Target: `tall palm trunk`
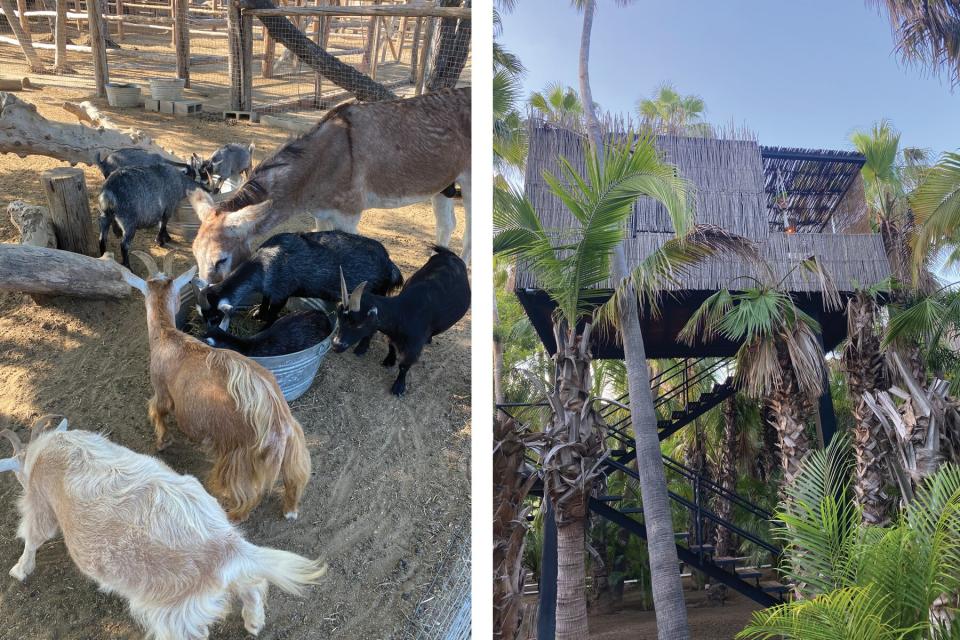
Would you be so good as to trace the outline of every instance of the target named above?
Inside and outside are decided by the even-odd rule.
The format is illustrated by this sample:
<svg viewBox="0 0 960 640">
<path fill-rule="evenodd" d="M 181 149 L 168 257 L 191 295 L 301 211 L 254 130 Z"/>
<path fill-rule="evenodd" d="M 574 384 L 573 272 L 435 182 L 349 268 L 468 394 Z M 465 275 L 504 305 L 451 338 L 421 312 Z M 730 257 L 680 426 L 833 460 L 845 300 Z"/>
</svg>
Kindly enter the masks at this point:
<svg viewBox="0 0 960 640">
<path fill-rule="evenodd" d="M 585 524 L 591 488 L 597 477 L 596 461 L 604 451 L 606 430 L 593 406 L 589 344 L 592 325 L 588 323 L 581 334 L 562 323 L 553 327 L 557 348 L 555 358 L 556 383 L 547 397 L 552 409 L 551 422 L 544 434 L 542 460 L 545 488 L 554 507 L 554 516 L 557 528 L 558 557 L 556 635 L 557 640 L 578 640 L 587 637 L 587 620 L 584 555 L 585 539 Z"/>
<path fill-rule="evenodd" d="M 791 485 L 799 470 L 802 459 L 811 449 L 809 437 L 806 432 L 805 420 L 812 412 L 814 407 L 813 399 L 801 392 L 784 346 L 780 345 L 778 351 L 783 372 L 780 381 L 770 395 L 768 402 L 770 409 L 771 424 L 777 432 L 779 449 L 784 476 L 782 486 Z"/>
<path fill-rule="evenodd" d="M 848 386 L 854 416 L 853 441 L 856 463 L 855 495 L 865 524 L 883 526 L 889 523 L 890 498 L 884 491 L 886 473 L 885 457 L 890 454 L 887 438 L 877 417 L 864 400 L 864 393 L 873 393 L 887 389 L 884 360 L 879 337 L 876 331 L 876 305 L 870 296 L 861 291 L 850 299 L 847 306 L 847 313 L 849 341 L 843 352 L 842 367 Z"/>
<path fill-rule="evenodd" d="M 620 334 L 623 343 L 627 372 L 632 427 L 634 432 L 637 463 L 650 563 L 652 588 L 659 640 L 689 640 L 689 631 L 667 489 L 657 430 L 657 418 L 650 389 L 649 373 L 640 325 L 637 297 L 632 287 L 628 287 L 622 307 L 617 310 Z M 590 141 L 599 155 L 603 146 L 589 80 L 589 56 L 595 0 L 583 0 L 583 23 L 579 61 L 579 77 L 581 94 Z M 625 282 L 629 272 L 622 243 L 614 250 L 611 265 L 615 283 Z"/>
<path fill-rule="evenodd" d="M 739 437 L 736 419 L 736 403 L 735 396 L 731 396 L 723 403 L 724 429 L 719 469 L 717 474 L 719 483 L 725 491 L 733 492 L 736 484 L 736 472 L 737 446 Z M 723 557 L 733 555 L 731 532 L 728 528 L 718 525 L 716 529 L 715 546 L 716 556 Z M 721 520 L 731 521 L 733 513 L 733 503 L 729 500 L 719 497 L 714 506 L 714 511 Z"/>
</svg>

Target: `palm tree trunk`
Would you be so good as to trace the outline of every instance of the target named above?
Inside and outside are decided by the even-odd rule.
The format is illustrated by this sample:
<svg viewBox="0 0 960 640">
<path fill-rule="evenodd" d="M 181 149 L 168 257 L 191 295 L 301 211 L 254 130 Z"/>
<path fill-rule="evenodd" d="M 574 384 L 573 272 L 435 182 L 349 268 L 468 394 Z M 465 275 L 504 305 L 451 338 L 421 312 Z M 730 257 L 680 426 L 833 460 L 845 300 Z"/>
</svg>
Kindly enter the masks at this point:
<svg viewBox="0 0 960 640">
<path fill-rule="evenodd" d="M 734 492 L 736 481 L 736 469 L 738 433 L 736 419 L 736 406 L 735 396 L 731 396 L 723 403 L 724 430 L 718 479 L 719 483 L 724 490 L 730 492 Z M 715 545 L 716 555 L 720 557 L 733 555 L 731 532 L 727 527 L 717 526 L 716 531 Z M 722 519 L 729 522 L 732 518 L 733 512 L 733 502 L 721 497 L 714 506 L 714 512 Z"/>
<path fill-rule="evenodd" d="M 493 351 L 494 399 L 495 403 L 500 404 L 504 402 L 503 383 L 504 368 L 503 347 L 498 327 L 499 321 L 499 315 L 495 290 L 493 293 L 493 326 L 494 330 L 493 341 Z"/>
<path fill-rule="evenodd" d="M 783 366 L 782 382 L 774 389 L 768 401 L 771 411 L 771 423 L 777 433 L 782 467 L 784 471 L 783 486 L 792 484 L 799 470 L 802 459 L 811 448 L 806 430 L 805 419 L 812 412 L 812 401 L 801 393 L 790 366 Z"/>
<path fill-rule="evenodd" d="M 875 303 L 865 292 L 859 292 L 848 301 L 847 310 L 849 341 L 843 353 L 842 367 L 848 386 L 854 416 L 853 441 L 856 464 L 854 490 L 865 524 L 883 526 L 889 523 L 890 500 L 884 490 L 886 475 L 885 460 L 890 451 L 879 420 L 863 399 L 865 394 L 887 389 L 884 360 L 879 337 L 875 329 Z"/>
<path fill-rule="evenodd" d="M 649 373 L 640 325 L 637 297 L 632 287 L 628 286 L 622 307 L 618 311 L 619 329 L 625 352 L 632 425 L 634 432 L 637 464 L 650 562 L 652 588 L 659 640 L 689 640 L 689 632 L 665 476 L 657 431 L 657 418 L 650 389 Z M 602 141 L 589 81 L 589 55 L 595 0 L 584 0 L 579 69 L 580 89 L 590 141 L 602 159 Z M 623 283 L 629 272 L 622 243 L 614 250 L 611 265 L 615 283 Z"/>
<path fill-rule="evenodd" d="M 558 526 L 557 532 L 558 554 L 557 604 L 556 619 L 556 640 L 582 640 L 588 637 L 587 613 L 586 609 L 584 563 L 585 557 L 584 518 L 577 518 Z M 587 500 L 586 496 L 575 499 Z"/>
</svg>

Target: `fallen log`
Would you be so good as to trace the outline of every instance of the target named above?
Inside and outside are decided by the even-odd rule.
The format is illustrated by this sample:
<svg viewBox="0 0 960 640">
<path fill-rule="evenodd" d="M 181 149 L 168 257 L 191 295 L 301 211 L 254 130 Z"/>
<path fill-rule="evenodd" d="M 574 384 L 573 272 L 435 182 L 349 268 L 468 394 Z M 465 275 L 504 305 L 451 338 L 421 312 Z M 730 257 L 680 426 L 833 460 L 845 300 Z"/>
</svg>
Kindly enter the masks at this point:
<svg viewBox="0 0 960 640">
<path fill-rule="evenodd" d="M 162 148 L 140 131 L 127 132 L 103 128 L 93 128 L 78 124 L 68 124 L 49 121 L 38 114 L 35 105 L 21 100 L 11 93 L 0 92 L 0 153 L 13 153 L 21 157 L 29 155 L 41 155 L 55 158 L 74 165 L 78 163 L 94 164 L 98 152 L 102 158 L 119 149 L 135 147 L 158 153 L 171 159 L 179 160 L 176 155 Z"/>
<path fill-rule="evenodd" d="M 123 298 L 130 294 L 131 288 L 121 277 L 120 266 L 113 260 L 95 258 L 65 251 L 26 245 L 0 244 L 0 291 L 20 292 L 35 295 L 58 295 L 89 298 Z"/>
</svg>

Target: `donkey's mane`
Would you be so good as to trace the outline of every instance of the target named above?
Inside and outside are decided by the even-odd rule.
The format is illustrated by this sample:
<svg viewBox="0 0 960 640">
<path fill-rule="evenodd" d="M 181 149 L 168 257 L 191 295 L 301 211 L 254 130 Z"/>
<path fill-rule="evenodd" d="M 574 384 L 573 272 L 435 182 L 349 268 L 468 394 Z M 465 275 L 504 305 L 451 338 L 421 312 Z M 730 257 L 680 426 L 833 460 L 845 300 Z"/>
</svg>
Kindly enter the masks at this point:
<svg viewBox="0 0 960 640">
<path fill-rule="evenodd" d="M 250 178 L 227 200 L 219 204 L 217 209 L 222 212 L 231 213 L 266 200 L 271 196 L 261 180 L 265 175 L 278 169 L 290 166 L 293 162 L 306 154 L 315 136 L 326 123 L 334 119 L 342 119 L 349 129 L 350 123 L 343 112 L 349 107 L 357 103 L 354 99 L 334 106 L 307 132 L 296 138 L 289 141 L 279 148 L 277 152 L 257 165 L 252 172 Z"/>
</svg>

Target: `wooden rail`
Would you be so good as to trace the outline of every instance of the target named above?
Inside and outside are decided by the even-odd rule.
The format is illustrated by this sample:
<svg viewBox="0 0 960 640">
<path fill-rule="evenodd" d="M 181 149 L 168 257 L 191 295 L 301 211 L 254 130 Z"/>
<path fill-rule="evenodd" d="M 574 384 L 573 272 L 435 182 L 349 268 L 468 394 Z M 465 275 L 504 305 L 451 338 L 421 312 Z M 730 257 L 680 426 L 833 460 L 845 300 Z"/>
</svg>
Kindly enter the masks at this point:
<svg viewBox="0 0 960 640">
<path fill-rule="evenodd" d="M 322 16 L 353 16 L 376 17 L 430 17 L 460 19 L 471 19 L 471 8 L 458 7 L 414 6 L 401 5 L 388 6 L 330 6 L 308 7 L 282 7 L 267 9 L 243 9 L 243 15 L 260 16 L 281 16 L 285 17 Z"/>
</svg>

